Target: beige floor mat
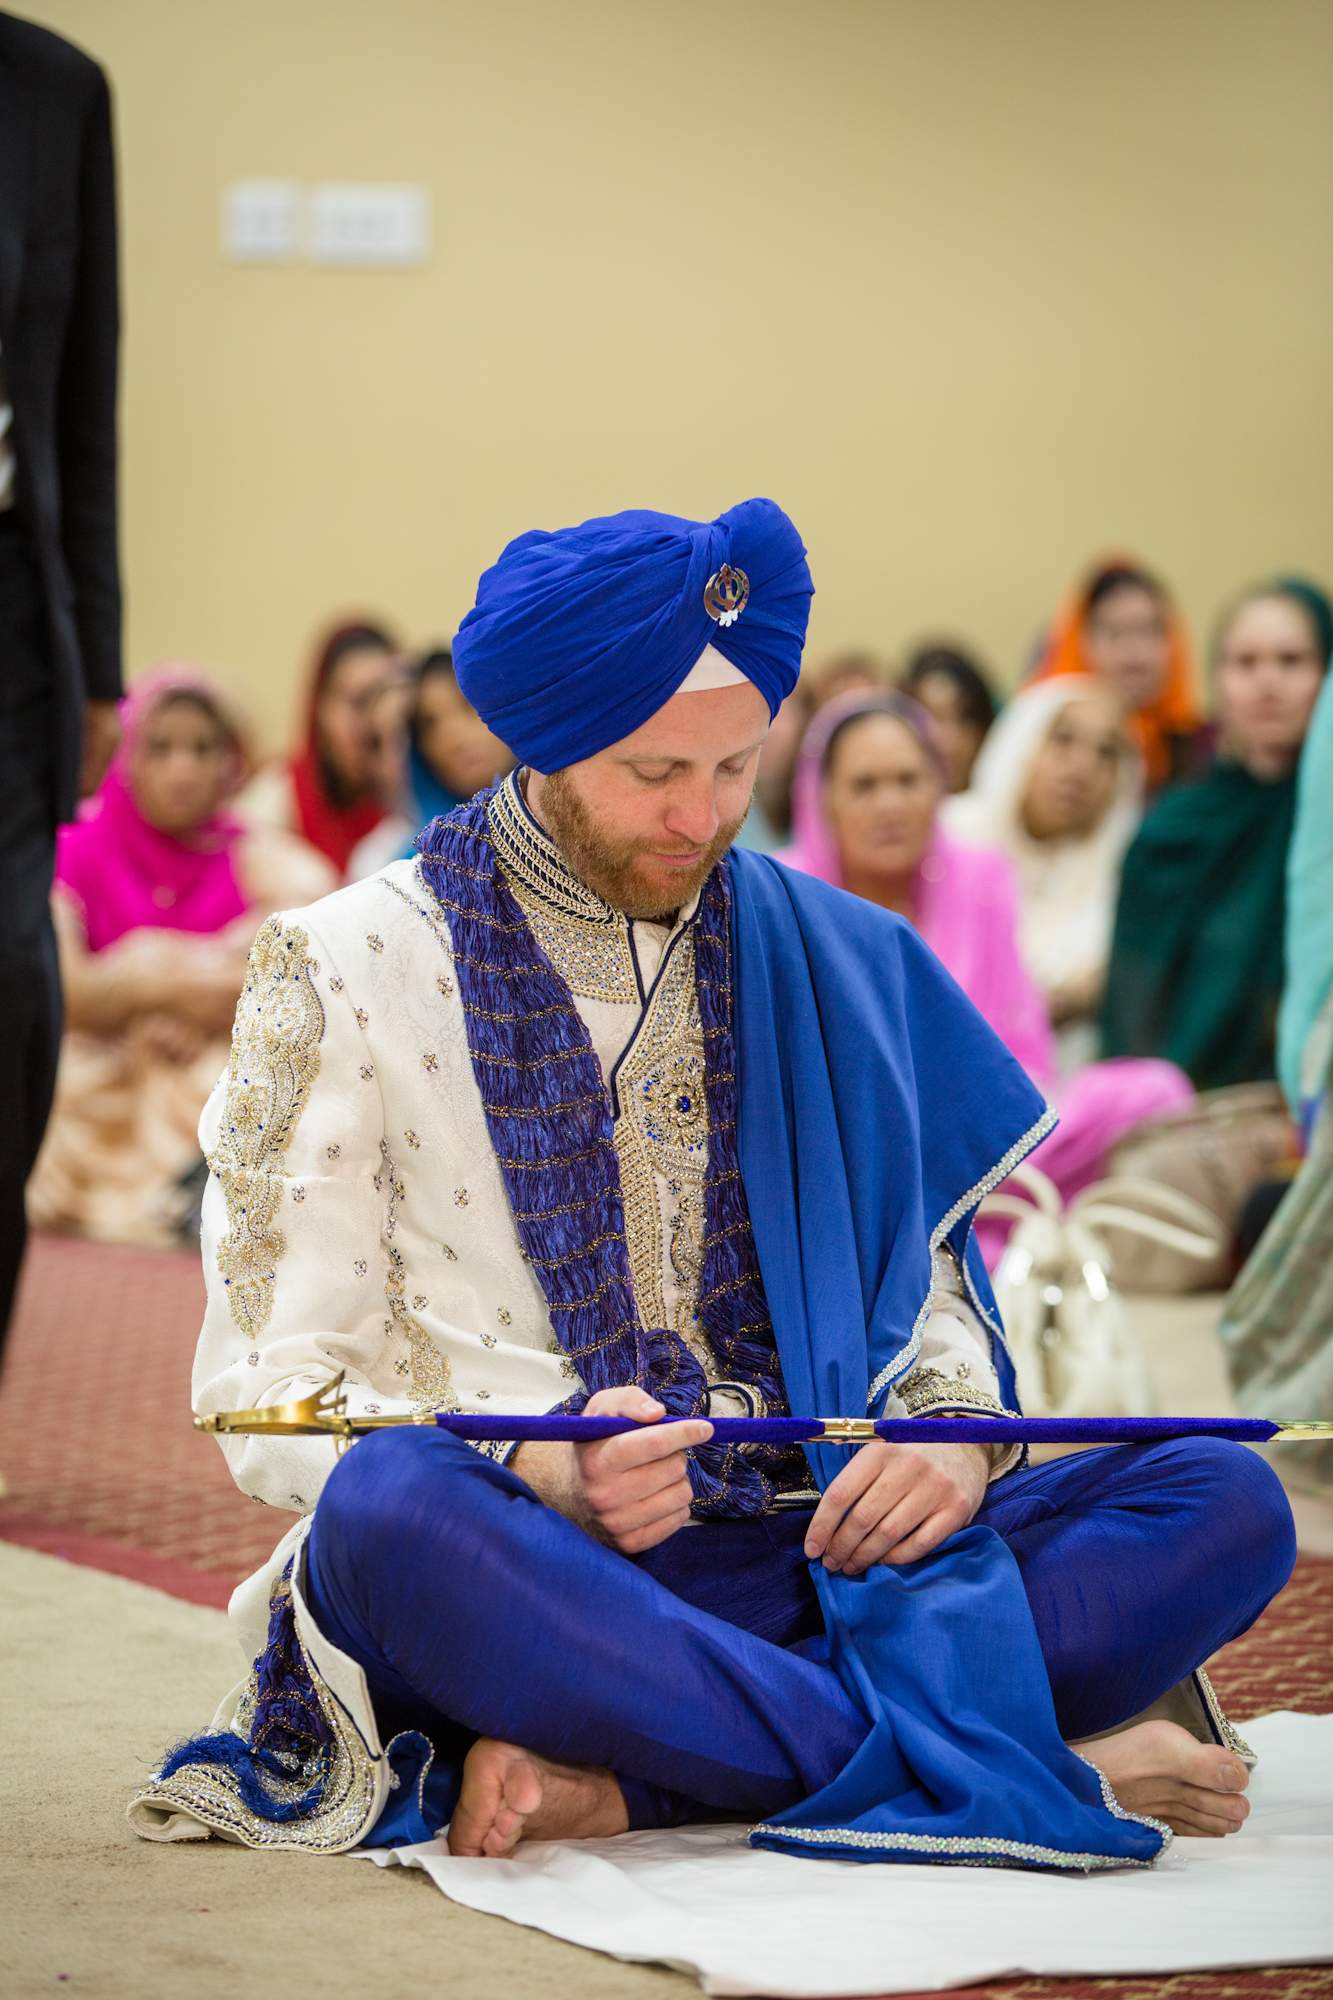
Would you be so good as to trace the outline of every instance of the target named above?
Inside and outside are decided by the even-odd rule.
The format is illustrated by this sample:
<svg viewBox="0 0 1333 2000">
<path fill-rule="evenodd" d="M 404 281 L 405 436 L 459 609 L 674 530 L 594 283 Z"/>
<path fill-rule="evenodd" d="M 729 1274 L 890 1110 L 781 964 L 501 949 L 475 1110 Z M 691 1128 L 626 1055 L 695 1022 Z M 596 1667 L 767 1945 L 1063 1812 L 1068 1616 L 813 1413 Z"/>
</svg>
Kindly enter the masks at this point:
<svg viewBox="0 0 1333 2000">
<path fill-rule="evenodd" d="M 425 1876 L 340 1857 L 256 1853 L 214 1842 L 158 1848 L 135 1839 L 123 1817 L 126 1801 L 167 1742 L 199 1728 L 241 1668 L 222 1613 L 179 1602 L 134 1583 L 0 1543 L 0 1991 L 9 2000 L 67 1992 L 102 2000 L 272 2000 L 273 1995 L 354 1996 L 360 2000 L 584 2000 L 651 2000 L 699 1993 L 694 1980 L 663 1970 L 630 1966 L 446 1902 Z"/>
</svg>

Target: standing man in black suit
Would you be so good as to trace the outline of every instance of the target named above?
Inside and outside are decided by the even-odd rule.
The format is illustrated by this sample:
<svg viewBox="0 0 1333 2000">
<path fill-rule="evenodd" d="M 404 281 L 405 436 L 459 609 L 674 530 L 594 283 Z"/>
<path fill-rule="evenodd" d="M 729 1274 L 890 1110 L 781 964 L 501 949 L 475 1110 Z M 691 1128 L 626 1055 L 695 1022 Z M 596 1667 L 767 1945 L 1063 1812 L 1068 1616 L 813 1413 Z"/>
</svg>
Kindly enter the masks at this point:
<svg viewBox="0 0 1333 2000">
<path fill-rule="evenodd" d="M 24 1186 L 39 1147 L 53 1093 L 61 1025 L 58 966 L 49 908 L 56 824 L 73 816 L 77 798 L 98 786 L 116 741 L 116 702 L 121 693 L 115 425 L 118 319 L 114 170 L 109 90 L 103 72 L 84 54 L 43 27 L 0 13 L 0 1341 L 7 1323 L 25 1241 Z"/>
</svg>

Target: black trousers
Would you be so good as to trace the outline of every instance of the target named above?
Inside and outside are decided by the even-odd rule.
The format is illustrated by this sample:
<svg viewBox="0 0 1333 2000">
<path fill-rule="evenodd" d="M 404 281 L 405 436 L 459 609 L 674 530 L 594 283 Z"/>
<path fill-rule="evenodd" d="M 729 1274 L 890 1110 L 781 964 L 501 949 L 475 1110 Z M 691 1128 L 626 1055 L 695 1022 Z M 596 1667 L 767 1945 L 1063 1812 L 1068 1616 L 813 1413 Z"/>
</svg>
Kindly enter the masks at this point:
<svg viewBox="0 0 1333 2000">
<path fill-rule="evenodd" d="M 61 1032 L 61 1001 L 58 964 L 49 900 L 55 853 L 54 695 L 41 587 L 33 556 L 14 516 L 0 513 L 0 1345 L 7 1329 L 26 1238 L 24 1190 L 40 1145 L 52 1102 Z"/>
</svg>

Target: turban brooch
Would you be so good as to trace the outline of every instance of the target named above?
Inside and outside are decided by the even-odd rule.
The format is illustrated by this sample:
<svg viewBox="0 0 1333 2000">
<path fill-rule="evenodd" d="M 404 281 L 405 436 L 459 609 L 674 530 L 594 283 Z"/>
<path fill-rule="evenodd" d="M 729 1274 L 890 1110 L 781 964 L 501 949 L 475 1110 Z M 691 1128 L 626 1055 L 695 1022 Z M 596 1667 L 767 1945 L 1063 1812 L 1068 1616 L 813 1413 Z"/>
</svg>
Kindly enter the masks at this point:
<svg viewBox="0 0 1333 2000">
<path fill-rule="evenodd" d="M 796 683 L 813 588 L 802 542 L 788 517 L 774 502 L 757 497 L 703 523 L 649 511 L 631 510 L 554 532 L 532 531 L 511 542 L 479 582 L 476 602 L 456 635 L 454 659 L 461 689 L 494 733 L 524 762 L 545 774 L 581 761 L 632 733 L 672 697 L 710 646 L 761 691 L 772 715 Z"/>
</svg>

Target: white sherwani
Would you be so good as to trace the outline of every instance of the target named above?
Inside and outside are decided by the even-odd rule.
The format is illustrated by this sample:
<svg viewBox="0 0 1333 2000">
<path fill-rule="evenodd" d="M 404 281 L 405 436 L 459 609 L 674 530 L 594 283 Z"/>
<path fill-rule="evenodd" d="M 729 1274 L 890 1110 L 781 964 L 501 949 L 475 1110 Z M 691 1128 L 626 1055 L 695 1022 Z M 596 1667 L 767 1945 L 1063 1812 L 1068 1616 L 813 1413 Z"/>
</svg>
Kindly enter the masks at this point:
<svg viewBox="0 0 1333 2000">
<path fill-rule="evenodd" d="M 544 1295 L 521 1245 L 474 1078 L 448 927 L 415 862 L 401 862 L 304 910 L 277 915 L 258 934 L 237 1016 L 230 1067 L 206 1106 L 200 1133 L 212 1169 L 202 1216 L 208 1303 L 193 1379 L 199 1413 L 289 1402 L 315 1393 L 342 1369 L 351 1412 L 429 1417 L 436 1408 L 543 1413 L 580 1386 L 554 1335 Z M 671 1323 L 703 1362 L 717 1414 L 744 1407 L 750 1391 L 725 1385 L 696 1316 L 708 1137 L 702 1036 L 694 985 L 693 906 L 667 926 L 628 921 L 579 884 L 531 816 L 513 779 L 491 801 L 491 833 L 511 887 L 544 950 L 568 982 L 610 1088 L 635 1302 L 646 1327 Z M 393 1784 L 363 1672 L 320 1633 L 303 1604 L 299 1561 L 289 1582 L 297 1630 L 335 1744 L 327 1805 L 288 1833 L 255 1817 L 207 1767 L 189 1767 L 131 1804 L 131 1824 L 152 1840 L 221 1837 L 332 1852 L 355 1845 L 379 1814 Z M 272 1585 L 298 1548 L 337 1452 L 332 1439 L 234 1436 L 220 1440 L 239 1486 L 257 1502 L 298 1515 L 266 1566 L 234 1593 L 232 1619 L 247 1659 L 263 1649 Z M 987 1333 L 960 1294 L 956 1269 L 941 1257 L 918 1356 L 886 1407 L 890 1414 L 1000 1406 Z M 254 1680 L 233 1690 L 212 1725 L 245 1731 Z M 812 1504 L 814 1491 L 784 1493 L 777 1504 Z"/>
<path fill-rule="evenodd" d="M 415 861 L 403 861 L 302 911 L 276 915 L 258 936 L 238 1012 L 230 1067 L 205 1107 L 200 1137 L 213 1169 L 202 1210 L 208 1305 L 193 1377 L 199 1413 L 292 1401 L 315 1393 L 341 1368 L 352 1413 L 429 1415 L 435 1408 L 543 1413 L 580 1385 L 556 1340 L 542 1290 L 520 1242 L 473 1072 L 447 925 Z M 543 948 L 568 981 L 611 1089 L 634 1288 L 645 1325 L 675 1324 L 715 1382 L 719 1372 L 695 1317 L 707 1144 L 702 1038 L 693 981 L 693 904 L 670 927 L 626 920 L 577 882 L 527 810 L 513 779 L 493 802 L 492 830 L 508 879 Z M 938 1260 L 937 1297 L 915 1365 L 886 1414 L 1000 1406 L 988 1335 L 961 1296 L 951 1262 Z M 332 1440 L 232 1436 L 222 1444 L 241 1490 L 266 1505 L 308 1516 L 337 1457 Z M 240 1594 L 257 1642 L 272 1564 Z M 716 1414 L 744 1407 L 731 1390 L 717 1391 Z"/>
</svg>

